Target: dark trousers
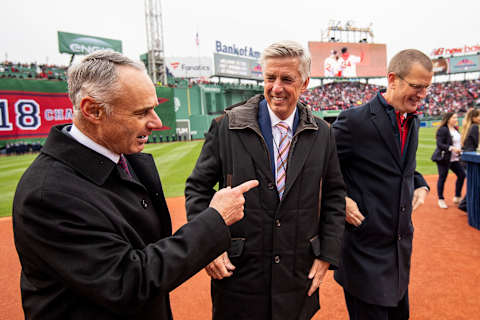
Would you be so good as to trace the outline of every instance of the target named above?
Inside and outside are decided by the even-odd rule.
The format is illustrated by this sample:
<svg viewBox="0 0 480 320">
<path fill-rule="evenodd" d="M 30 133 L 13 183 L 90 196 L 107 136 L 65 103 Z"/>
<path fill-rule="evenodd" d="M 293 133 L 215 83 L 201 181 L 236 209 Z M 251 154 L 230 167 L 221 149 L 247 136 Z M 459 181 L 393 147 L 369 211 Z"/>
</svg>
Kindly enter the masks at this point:
<svg viewBox="0 0 480 320">
<path fill-rule="evenodd" d="M 466 174 L 465 170 L 460 161 L 456 161 L 452 162 L 444 163 L 436 161 L 439 175 L 438 179 L 437 186 L 438 199 L 444 199 L 443 190 L 444 192 L 444 185 L 450 168 L 453 171 L 457 177 L 455 188 L 455 196 L 460 198 L 462 189 Z"/>
<path fill-rule="evenodd" d="M 401 299 L 396 307 L 388 307 L 377 305 L 369 304 L 350 294 L 344 290 L 345 297 L 350 320 L 405 320 L 409 319 L 409 310 L 408 289 L 403 298 Z"/>
</svg>

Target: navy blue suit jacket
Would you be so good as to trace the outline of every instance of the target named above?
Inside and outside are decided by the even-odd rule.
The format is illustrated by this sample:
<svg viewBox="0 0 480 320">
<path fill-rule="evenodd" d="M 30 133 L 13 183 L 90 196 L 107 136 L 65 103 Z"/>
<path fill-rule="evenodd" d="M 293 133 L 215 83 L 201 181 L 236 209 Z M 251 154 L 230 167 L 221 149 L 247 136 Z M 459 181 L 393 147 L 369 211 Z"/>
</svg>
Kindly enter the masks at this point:
<svg viewBox="0 0 480 320">
<path fill-rule="evenodd" d="M 268 148 L 270 157 L 270 162 L 272 170 L 273 175 L 275 178 L 275 163 L 273 145 L 273 139 L 270 116 L 268 111 L 268 107 L 266 99 L 264 99 L 259 103 L 258 122 L 259 126 Z M 292 131 L 294 134 L 299 122 L 299 116 L 297 110 L 295 110 L 295 113 Z"/>
</svg>

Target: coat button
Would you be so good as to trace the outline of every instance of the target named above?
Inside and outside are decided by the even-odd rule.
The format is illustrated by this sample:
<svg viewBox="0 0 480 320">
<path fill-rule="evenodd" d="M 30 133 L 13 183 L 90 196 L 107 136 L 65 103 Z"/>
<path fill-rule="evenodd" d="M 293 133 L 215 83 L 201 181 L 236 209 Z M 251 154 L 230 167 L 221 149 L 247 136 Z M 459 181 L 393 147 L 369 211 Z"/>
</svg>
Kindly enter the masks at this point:
<svg viewBox="0 0 480 320">
<path fill-rule="evenodd" d="M 141 205 L 145 210 L 148 206 L 148 204 L 146 200 L 144 199 L 142 199 L 141 201 Z"/>
<path fill-rule="evenodd" d="M 278 255 L 274 257 L 274 260 L 275 264 L 279 264 L 280 262 L 280 258 Z"/>
<path fill-rule="evenodd" d="M 275 189 L 275 185 L 274 184 L 270 182 L 269 184 L 268 182 L 267 188 L 270 190 L 274 190 Z"/>
<path fill-rule="evenodd" d="M 401 206 L 400 210 L 403 214 L 404 213 L 406 212 L 406 207 L 405 206 Z"/>
<path fill-rule="evenodd" d="M 280 227 L 281 225 L 280 220 L 278 219 L 276 219 L 275 222 L 276 227 Z"/>
</svg>

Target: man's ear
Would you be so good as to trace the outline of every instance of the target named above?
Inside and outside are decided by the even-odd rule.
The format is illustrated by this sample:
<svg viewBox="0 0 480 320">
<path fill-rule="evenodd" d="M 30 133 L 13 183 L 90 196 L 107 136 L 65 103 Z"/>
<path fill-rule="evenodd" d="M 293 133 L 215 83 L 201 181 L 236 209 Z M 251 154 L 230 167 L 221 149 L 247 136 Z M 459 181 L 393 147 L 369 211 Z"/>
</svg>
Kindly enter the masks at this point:
<svg viewBox="0 0 480 320">
<path fill-rule="evenodd" d="M 302 85 L 301 90 L 302 93 L 306 91 L 307 90 L 310 78 L 309 76 L 304 82 Z"/>
<path fill-rule="evenodd" d="M 97 124 L 99 123 L 104 113 L 104 108 L 91 97 L 87 96 L 81 100 L 80 105 L 80 110 L 84 119 L 92 123 Z"/>
<path fill-rule="evenodd" d="M 395 80 L 397 79 L 397 75 L 395 73 L 391 72 L 387 74 L 387 79 L 388 85 L 390 88 L 395 89 L 396 85 Z"/>
</svg>

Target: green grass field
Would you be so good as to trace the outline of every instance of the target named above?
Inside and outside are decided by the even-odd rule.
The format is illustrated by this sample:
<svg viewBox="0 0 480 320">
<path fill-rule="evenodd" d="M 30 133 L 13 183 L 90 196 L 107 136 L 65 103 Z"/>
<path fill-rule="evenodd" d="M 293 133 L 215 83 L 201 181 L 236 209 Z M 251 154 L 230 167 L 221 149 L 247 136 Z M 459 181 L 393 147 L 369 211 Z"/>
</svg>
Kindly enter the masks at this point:
<svg viewBox="0 0 480 320">
<path fill-rule="evenodd" d="M 153 154 L 161 179 L 166 197 L 171 197 L 182 196 L 184 191 L 185 181 L 188 176 L 192 171 L 204 141 L 194 141 L 192 142 L 180 142 L 156 144 L 150 144 L 146 146 L 145 152 Z M 0 157 L 0 216 L 7 216 L 11 215 L 13 197 L 17 183 L 24 171 L 34 159 L 37 155 L 25 155 L 21 156 Z M 419 146 L 417 154 L 417 170 L 423 174 L 436 174 L 437 170 L 435 164 L 429 159 L 435 148 L 435 128 L 421 128 L 420 133 Z"/>
</svg>

